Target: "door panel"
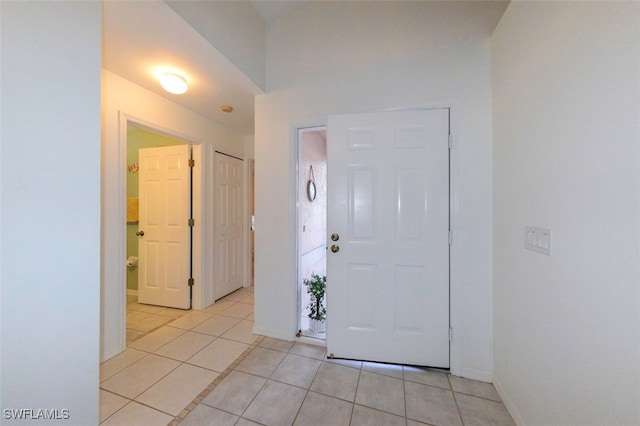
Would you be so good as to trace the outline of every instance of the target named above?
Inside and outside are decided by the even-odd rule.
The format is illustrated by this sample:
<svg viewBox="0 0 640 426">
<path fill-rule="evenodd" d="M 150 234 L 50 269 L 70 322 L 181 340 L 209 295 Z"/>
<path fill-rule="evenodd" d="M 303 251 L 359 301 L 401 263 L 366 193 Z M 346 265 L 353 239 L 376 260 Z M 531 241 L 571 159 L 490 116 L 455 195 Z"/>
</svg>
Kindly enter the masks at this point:
<svg viewBox="0 0 640 426">
<path fill-rule="evenodd" d="M 242 171 L 243 165 L 242 160 L 216 152 L 215 157 L 216 177 L 215 188 L 215 199 L 217 214 L 215 220 L 215 232 L 216 250 L 214 256 L 214 299 L 216 300 L 242 287 L 242 198 L 243 176 Z"/>
<path fill-rule="evenodd" d="M 139 257 L 138 272 L 139 276 L 138 301 L 142 303 L 186 309 L 190 309 L 190 288 L 187 283 L 190 276 L 190 232 L 188 224 L 190 208 L 190 192 L 189 145 L 178 145 L 166 147 L 139 149 L 139 203 L 140 207 L 139 228 L 145 234 L 139 237 Z"/>
<path fill-rule="evenodd" d="M 328 255 L 327 290 L 327 341 L 328 351 L 336 357 L 439 367 L 449 367 L 449 248 L 448 241 L 449 219 L 449 188 L 448 109 L 337 116 L 330 117 L 328 127 L 328 234 L 339 233 L 339 251 Z"/>
</svg>

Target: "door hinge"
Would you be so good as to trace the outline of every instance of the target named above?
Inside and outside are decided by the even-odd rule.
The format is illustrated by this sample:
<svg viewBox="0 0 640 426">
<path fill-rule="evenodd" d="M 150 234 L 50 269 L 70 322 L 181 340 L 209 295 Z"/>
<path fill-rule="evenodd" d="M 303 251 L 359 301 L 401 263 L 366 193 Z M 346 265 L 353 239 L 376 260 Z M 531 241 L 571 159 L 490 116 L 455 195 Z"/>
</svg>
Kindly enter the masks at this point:
<svg viewBox="0 0 640 426">
<path fill-rule="evenodd" d="M 450 229 L 448 232 L 448 244 L 451 245 L 452 245 L 453 239 L 452 232 Z"/>
<path fill-rule="evenodd" d="M 188 225 L 189 227 L 193 227 L 195 224 L 195 220 L 193 218 L 189 218 L 191 219 L 188 219 Z"/>
<path fill-rule="evenodd" d="M 451 327 L 449 329 L 449 342 L 452 342 L 453 338 L 453 331 Z"/>
<path fill-rule="evenodd" d="M 188 286 L 190 286 L 190 287 L 194 285 L 194 278 L 189 278 L 188 281 Z"/>
<path fill-rule="evenodd" d="M 195 160 L 193 159 L 189 159 L 188 161 L 188 165 L 191 169 L 192 168 L 195 166 Z"/>
<path fill-rule="evenodd" d="M 451 149 L 452 149 L 452 134 L 449 134 L 448 137 L 448 148 Z"/>
</svg>

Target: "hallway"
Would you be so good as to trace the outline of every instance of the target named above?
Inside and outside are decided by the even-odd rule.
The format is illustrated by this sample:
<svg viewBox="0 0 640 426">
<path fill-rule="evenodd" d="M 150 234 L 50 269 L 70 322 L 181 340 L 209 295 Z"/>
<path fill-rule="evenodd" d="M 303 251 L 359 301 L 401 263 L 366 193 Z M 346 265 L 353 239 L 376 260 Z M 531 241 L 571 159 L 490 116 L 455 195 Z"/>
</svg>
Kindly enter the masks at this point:
<svg viewBox="0 0 640 426">
<path fill-rule="evenodd" d="M 423 424 L 446 425 L 510 425 L 514 424 L 492 385 L 456 377 L 439 371 L 413 367 L 364 362 L 326 359 L 325 347 L 284 341 L 253 335 L 253 289 L 245 288 L 228 295 L 207 310 L 191 312 L 129 344 L 125 352 L 100 365 L 100 425 L 248 425 L 253 424 L 276 425 L 298 424 L 305 425 L 418 425 Z"/>
</svg>

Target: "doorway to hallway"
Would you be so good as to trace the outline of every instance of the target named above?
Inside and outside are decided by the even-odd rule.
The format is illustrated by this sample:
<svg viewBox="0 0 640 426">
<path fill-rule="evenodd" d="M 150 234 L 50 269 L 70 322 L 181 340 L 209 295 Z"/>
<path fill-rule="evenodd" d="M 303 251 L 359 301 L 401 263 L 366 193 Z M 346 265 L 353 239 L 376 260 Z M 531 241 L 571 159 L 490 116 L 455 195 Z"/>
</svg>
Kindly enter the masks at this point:
<svg viewBox="0 0 640 426">
<path fill-rule="evenodd" d="M 326 275 L 327 170 L 326 126 L 298 129 L 298 207 L 297 211 L 298 257 L 298 337 L 307 337 L 325 340 L 326 335 L 324 325 L 327 309 L 323 286 Z"/>
</svg>

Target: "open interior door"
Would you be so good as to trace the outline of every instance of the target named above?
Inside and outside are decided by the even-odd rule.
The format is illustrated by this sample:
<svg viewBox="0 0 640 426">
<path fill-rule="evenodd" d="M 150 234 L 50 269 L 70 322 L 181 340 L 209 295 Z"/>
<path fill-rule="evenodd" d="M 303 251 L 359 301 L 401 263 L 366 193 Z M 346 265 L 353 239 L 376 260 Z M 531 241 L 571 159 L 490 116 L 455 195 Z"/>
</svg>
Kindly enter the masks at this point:
<svg viewBox="0 0 640 426">
<path fill-rule="evenodd" d="M 449 364 L 449 114 L 447 109 L 330 116 L 328 122 L 328 190 L 327 323 L 327 350 L 335 357 L 447 368 Z"/>
<path fill-rule="evenodd" d="M 189 309 L 191 302 L 191 289 L 189 285 L 191 253 L 191 241 L 189 224 L 191 196 L 191 175 L 189 165 L 189 144 L 173 146 L 139 149 L 139 228 L 138 232 L 139 244 L 138 301 L 142 303 L 185 309 Z"/>
</svg>

